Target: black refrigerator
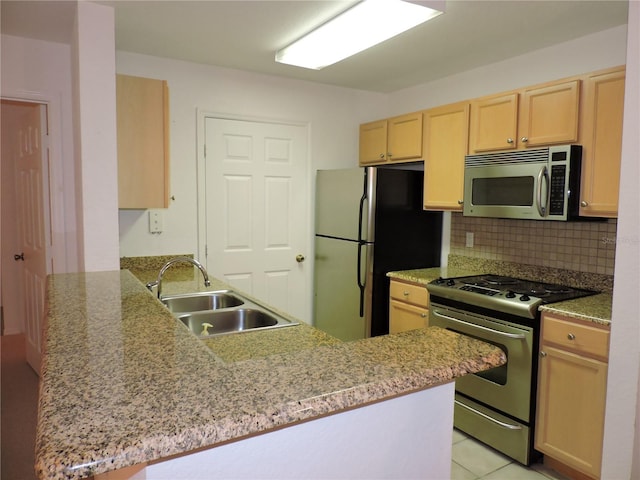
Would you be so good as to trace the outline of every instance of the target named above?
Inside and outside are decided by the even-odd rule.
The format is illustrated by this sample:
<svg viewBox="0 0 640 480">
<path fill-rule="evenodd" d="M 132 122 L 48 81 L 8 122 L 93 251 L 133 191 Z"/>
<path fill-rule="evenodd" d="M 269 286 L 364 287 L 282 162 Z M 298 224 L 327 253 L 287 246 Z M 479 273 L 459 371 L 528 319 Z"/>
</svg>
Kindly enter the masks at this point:
<svg viewBox="0 0 640 480">
<path fill-rule="evenodd" d="M 389 279 L 386 272 L 440 266 L 442 227 L 442 213 L 422 210 L 423 170 L 395 167 L 372 167 L 332 170 L 318 170 L 316 178 L 314 290 L 314 326 L 342 340 L 347 341 L 387 334 L 389 330 Z"/>
</svg>

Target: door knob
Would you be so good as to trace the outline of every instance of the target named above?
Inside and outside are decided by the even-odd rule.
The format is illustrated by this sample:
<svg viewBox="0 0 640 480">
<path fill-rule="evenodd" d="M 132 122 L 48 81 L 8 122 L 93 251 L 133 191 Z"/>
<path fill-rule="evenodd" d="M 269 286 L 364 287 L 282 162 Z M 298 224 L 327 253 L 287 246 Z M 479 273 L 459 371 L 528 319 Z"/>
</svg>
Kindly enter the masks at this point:
<svg viewBox="0 0 640 480">
<path fill-rule="evenodd" d="M 305 259 L 305 258 L 302 254 L 298 254 L 295 258 L 298 263 L 302 263 Z"/>
<path fill-rule="evenodd" d="M 14 260 L 17 261 L 24 261 L 24 253 L 19 253 L 21 254 L 15 254 L 14 256 Z"/>
</svg>

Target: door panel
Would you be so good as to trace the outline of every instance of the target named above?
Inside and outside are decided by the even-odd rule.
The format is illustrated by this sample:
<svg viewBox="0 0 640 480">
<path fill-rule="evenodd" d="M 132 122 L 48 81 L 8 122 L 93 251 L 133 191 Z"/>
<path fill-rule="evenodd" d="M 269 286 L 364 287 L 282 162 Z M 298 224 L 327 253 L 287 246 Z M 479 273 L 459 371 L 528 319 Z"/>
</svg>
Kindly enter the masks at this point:
<svg viewBox="0 0 640 480">
<path fill-rule="evenodd" d="M 49 248 L 50 240 L 50 231 L 47 227 L 50 223 L 48 204 L 49 200 L 48 179 L 48 149 L 45 143 L 47 138 L 46 106 L 37 104 L 22 104 L 19 114 L 12 116 L 12 127 L 10 141 L 15 144 L 12 152 L 15 171 L 15 187 L 17 203 L 17 232 L 21 249 L 14 254 L 22 254 L 20 278 L 24 294 L 24 327 L 27 361 L 36 372 L 40 372 L 41 340 L 41 323 L 43 314 L 46 277 L 50 270 Z"/>
<path fill-rule="evenodd" d="M 310 236 L 307 206 L 307 128 L 302 126 L 210 118 L 205 118 L 206 160 L 206 238 L 207 250 L 206 267 L 211 274 L 260 299 L 299 318 L 309 321 L 310 296 L 304 262 L 296 262 L 296 255 L 305 255 Z"/>
</svg>

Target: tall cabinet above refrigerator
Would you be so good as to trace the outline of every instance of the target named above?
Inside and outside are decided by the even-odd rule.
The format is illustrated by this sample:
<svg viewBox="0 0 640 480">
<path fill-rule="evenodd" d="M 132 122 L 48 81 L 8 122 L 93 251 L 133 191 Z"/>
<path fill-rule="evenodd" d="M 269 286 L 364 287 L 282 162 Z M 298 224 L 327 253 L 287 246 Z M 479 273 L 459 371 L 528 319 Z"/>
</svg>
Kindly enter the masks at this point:
<svg viewBox="0 0 640 480">
<path fill-rule="evenodd" d="M 390 271 L 440 266 L 442 212 L 426 212 L 422 208 L 423 171 L 381 167 L 366 167 L 340 170 L 318 170 L 316 180 L 316 211 L 314 283 L 314 326 L 338 338 L 346 341 L 386 334 L 389 330 L 389 280 L 385 274 Z"/>
</svg>

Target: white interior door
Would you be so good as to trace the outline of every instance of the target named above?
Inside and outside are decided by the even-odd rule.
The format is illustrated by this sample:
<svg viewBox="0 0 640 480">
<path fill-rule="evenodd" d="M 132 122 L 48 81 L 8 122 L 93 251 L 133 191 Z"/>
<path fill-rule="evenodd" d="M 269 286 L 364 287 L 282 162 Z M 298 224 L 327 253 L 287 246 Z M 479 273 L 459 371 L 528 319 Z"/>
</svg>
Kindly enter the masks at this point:
<svg viewBox="0 0 640 480">
<path fill-rule="evenodd" d="M 205 122 L 206 218 L 206 267 L 211 274 L 271 305 L 306 321 L 310 321 L 310 296 L 306 257 L 310 242 L 308 211 L 307 142 L 307 126 L 213 118 L 207 117 Z"/>
<path fill-rule="evenodd" d="M 13 232 L 17 240 L 16 245 L 21 247 L 14 252 L 3 252 L 3 264 L 7 263 L 5 254 L 13 256 L 18 280 L 14 286 L 18 291 L 22 287 L 16 298 L 24 306 L 17 306 L 15 310 L 24 316 L 24 327 L 27 361 L 37 373 L 40 369 L 41 343 L 41 329 L 44 304 L 46 277 L 50 270 L 49 247 L 50 242 L 49 219 L 48 160 L 46 106 L 37 104 L 21 104 L 11 115 L 10 137 L 8 141 L 12 144 L 10 160 L 14 174 L 15 209 L 17 213 Z M 3 285 L 3 303 L 12 301 L 4 293 L 8 283 L 5 278 Z"/>
</svg>

